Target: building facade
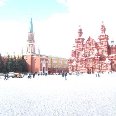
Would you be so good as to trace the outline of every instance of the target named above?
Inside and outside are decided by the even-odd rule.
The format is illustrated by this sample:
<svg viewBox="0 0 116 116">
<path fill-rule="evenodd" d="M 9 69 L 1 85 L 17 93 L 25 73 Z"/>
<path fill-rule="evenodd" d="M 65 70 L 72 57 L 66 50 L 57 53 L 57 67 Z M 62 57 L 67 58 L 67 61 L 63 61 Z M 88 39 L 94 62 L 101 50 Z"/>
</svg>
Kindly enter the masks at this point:
<svg viewBox="0 0 116 116">
<path fill-rule="evenodd" d="M 61 74 L 63 72 L 68 72 L 68 59 L 59 57 L 48 56 L 48 70 L 49 74 Z"/>
<path fill-rule="evenodd" d="M 68 60 L 69 68 L 69 72 L 71 73 L 75 72 L 90 73 L 101 72 L 112 71 L 116 71 L 116 45 L 110 45 L 109 42 L 109 37 L 106 33 L 106 28 L 104 24 L 102 22 L 101 27 L 101 33 L 98 38 L 98 42 L 96 42 L 93 38 L 89 37 L 85 42 L 85 40 L 83 36 L 83 33 L 82 28 L 79 27 L 78 34 L 78 38 L 75 39 L 75 44 L 73 45 L 73 49 L 71 54 L 71 58 Z M 113 41 L 112 42 L 113 44 Z"/>
</svg>

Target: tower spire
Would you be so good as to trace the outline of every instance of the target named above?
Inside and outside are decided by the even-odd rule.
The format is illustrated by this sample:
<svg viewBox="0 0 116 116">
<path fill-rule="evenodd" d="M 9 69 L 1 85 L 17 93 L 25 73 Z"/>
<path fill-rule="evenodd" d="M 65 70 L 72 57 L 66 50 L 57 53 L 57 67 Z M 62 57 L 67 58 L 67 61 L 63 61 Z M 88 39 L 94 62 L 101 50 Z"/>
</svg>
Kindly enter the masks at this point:
<svg viewBox="0 0 116 116">
<path fill-rule="evenodd" d="M 33 27 L 32 19 L 31 17 L 30 26 L 30 32 L 28 34 L 27 47 L 27 52 L 25 53 L 31 54 L 35 54 L 35 42 L 34 38 Z"/>
<path fill-rule="evenodd" d="M 33 24 L 32 19 L 31 17 L 30 26 L 30 33 L 33 33 Z"/>
</svg>

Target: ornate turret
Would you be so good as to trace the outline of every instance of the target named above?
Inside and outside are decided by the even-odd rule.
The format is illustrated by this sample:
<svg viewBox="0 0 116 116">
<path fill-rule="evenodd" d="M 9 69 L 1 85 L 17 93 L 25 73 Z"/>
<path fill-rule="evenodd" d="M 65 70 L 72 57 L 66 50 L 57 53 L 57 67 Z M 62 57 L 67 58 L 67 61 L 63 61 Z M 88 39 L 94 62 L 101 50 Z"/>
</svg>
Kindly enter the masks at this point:
<svg viewBox="0 0 116 116">
<path fill-rule="evenodd" d="M 81 38 L 83 33 L 81 28 L 79 24 L 78 34 L 79 38 L 80 36 Z"/>
<path fill-rule="evenodd" d="M 106 28 L 102 20 L 101 29 L 101 33 L 99 37 L 100 42 L 99 49 L 99 54 L 103 54 L 101 55 L 105 54 L 103 55 L 107 56 L 109 52 L 108 50 L 108 47 L 109 43 L 108 42 L 109 38 L 107 34 L 106 33 Z"/>
<path fill-rule="evenodd" d="M 104 25 L 103 21 L 102 20 L 101 30 L 101 34 L 105 34 L 106 30 L 105 26 Z"/>
<path fill-rule="evenodd" d="M 109 38 L 107 34 L 106 36 L 106 28 L 103 22 L 102 20 L 101 29 L 101 33 L 99 37 L 100 42 L 102 40 L 107 40 L 107 42 Z"/>
<path fill-rule="evenodd" d="M 83 42 L 84 44 L 84 39 L 82 35 L 83 35 L 83 32 L 81 26 L 79 24 L 78 34 L 78 38 L 75 39 L 75 57 L 78 57 L 79 55 L 83 50 L 83 44 L 84 46 Z"/>
</svg>

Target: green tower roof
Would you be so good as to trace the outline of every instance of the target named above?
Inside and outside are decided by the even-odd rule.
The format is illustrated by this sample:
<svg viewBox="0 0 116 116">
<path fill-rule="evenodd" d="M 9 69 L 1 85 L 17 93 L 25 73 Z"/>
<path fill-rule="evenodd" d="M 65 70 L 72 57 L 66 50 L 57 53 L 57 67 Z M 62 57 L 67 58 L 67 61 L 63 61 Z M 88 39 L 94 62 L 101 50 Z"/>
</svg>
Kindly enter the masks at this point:
<svg viewBox="0 0 116 116">
<path fill-rule="evenodd" d="M 31 17 L 30 26 L 30 33 L 33 33 L 33 24 L 32 19 Z"/>
</svg>

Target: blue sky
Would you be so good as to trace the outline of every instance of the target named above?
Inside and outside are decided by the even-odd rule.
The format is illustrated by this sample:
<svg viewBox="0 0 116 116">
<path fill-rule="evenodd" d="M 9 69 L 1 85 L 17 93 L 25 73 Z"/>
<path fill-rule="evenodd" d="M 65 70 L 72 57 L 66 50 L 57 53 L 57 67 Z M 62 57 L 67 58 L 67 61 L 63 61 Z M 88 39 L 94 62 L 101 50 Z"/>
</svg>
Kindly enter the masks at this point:
<svg viewBox="0 0 116 116">
<path fill-rule="evenodd" d="M 78 36 L 78 28 L 80 24 L 83 30 L 83 37 L 87 40 L 89 36 L 90 36 L 97 41 L 98 41 L 98 37 L 100 34 L 100 30 L 101 22 L 103 21 L 106 27 L 106 34 L 108 34 L 111 41 L 114 40 L 115 42 L 116 34 L 116 18 L 115 13 L 116 9 L 115 4 L 115 0 L 81 0 L 0 0 L 0 53 L 2 54 L 6 54 L 7 53 L 11 54 L 15 52 L 16 54 L 20 54 L 22 49 L 25 51 L 27 43 L 29 29 L 30 25 L 29 25 L 31 17 L 33 18 L 34 33 L 35 37 L 36 50 L 40 49 L 41 54 L 50 55 L 69 58 L 71 55 L 72 46 L 73 46 L 75 40 Z"/>
<path fill-rule="evenodd" d="M 4 20 L 8 19 L 11 20 L 23 20 L 25 17 L 29 17 L 38 18 L 39 20 L 43 20 L 49 17 L 49 16 L 54 14 L 55 13 L 66 12 L 66 6 L 60 3 L 59 3 L 55 0 L 6 0 L 5 5 L 0 8 L 0 18 Z"/>
</svg>

